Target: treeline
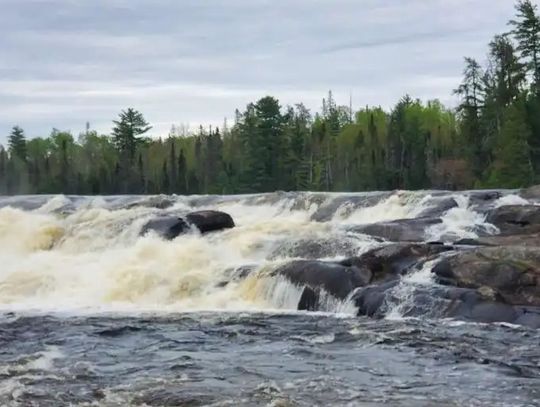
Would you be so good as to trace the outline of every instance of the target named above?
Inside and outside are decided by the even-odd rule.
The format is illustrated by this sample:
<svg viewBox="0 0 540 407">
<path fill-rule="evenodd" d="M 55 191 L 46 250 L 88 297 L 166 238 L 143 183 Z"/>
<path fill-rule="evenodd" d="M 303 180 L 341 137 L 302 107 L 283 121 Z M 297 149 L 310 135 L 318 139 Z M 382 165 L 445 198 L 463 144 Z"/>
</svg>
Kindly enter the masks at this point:
<svg viewBox="0 0 540 407">
<path fill-rule="evenodd" d="M 217 128 L 200 129 L 196 134 L 181 134 L 174 128 L 166 140 L 147 137 L 151 128 L 141 113 L 131 108 L 121 112 L 110 136 L 88 130 L 76 138 L 68 132 L 53 130 L 49 137 L 26 139 L 23 129 L 15 126 L 9 136 L 7 149 L 0 147 L 0 194 L 42 193 L 91 194 L 149 193 L 216 194 L 258 192 L 281 190 L 346 191 L 435 188 L 454 189 L 493 187 L 518 188 L 540 181 L 540 16 L 530 0 L 522 0 L 516 4 L 516 17 L 509 22 L 510 32 L 495 36 L 489 45 L 487 62 L 483 66 L 474 59 L 466 57 L 463 81 L 456 91 L 461 104 L 453 111 L 435 100 L 425 103 L 405 95 L 390 112 L 378 107 L 367 107 L 354 113 L 349 106 L 338 106 L 331 93 L 323 100 L 321 112 L 313 114 L 301 104 L 284 107 L 273 97 L 265 97 L 236 112 L 234 123 Z"/>
</svg>

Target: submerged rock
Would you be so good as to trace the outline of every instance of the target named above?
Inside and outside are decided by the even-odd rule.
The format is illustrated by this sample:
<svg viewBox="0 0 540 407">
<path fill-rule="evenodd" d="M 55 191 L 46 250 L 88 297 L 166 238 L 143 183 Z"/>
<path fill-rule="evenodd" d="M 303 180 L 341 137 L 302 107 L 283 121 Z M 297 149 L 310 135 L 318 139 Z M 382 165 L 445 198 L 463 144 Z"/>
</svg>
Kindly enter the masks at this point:
<svg viewBox="0 0 540 407">
<path fill-rule="evenodd" d="M 163 238 L 171 240 L 184 233 L 188 232 L 192 226 L 196 227 L 201 233 L 206 233 L 235 227 L 233 219 L 229 214 L 217 211 L 199 211 L 187 214 L 185 219 L 173 216 L 160 216 L 147 222 L 143 227 L 141 231 L 141 236 L 151 231 Z"/>
</svg>

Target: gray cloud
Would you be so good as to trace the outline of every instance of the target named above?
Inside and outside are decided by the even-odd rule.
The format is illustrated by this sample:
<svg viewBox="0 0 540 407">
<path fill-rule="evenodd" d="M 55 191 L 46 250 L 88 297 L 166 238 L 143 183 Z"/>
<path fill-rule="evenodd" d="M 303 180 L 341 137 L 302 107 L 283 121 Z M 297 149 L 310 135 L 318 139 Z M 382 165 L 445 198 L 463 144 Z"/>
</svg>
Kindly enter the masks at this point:
<svg viewBox="0 0 540 407">
<path fill-rule="evenodd" d="M 1 0 L 0 24 L 0 144 L 14 124 L 19 124 L 32 136 L 45 135 L 54 127 L 80 132 L 87 120 L 98 130 L 108 132 L 112 120 L 121 109 L 131 105 L 140 109 L 155 126 L 156 136 L 165 134 L 173 123 L 217 124 L 250 101 L 267 94 L 275 95 L 285 104 L 301 102 L 316 110 L 327 91 L 332 88 L 339 102 L 347 103 L 352 92 L 355 105 L 378 104 L 388 107 L 406 92 L 421 98 L 438 98 L 448 103 L 454 103 L 451 90 L 459 83 L 463 56 L 472 55 L 482 59 L 491 36 L 506 29 L 506 22 L 514 12 L 511 0 L 304 0 L 94 0 Z"/>
</svg>

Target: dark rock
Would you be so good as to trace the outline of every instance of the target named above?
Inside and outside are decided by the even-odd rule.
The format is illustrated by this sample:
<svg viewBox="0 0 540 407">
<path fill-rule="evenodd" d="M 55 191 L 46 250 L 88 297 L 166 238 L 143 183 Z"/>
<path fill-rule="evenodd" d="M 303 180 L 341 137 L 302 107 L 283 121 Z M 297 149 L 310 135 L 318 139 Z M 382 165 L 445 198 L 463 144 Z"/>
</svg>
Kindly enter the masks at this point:
<svg viewBox="0 0 540 407">
<path fill-rule="evenodd" d="M 426 229 L 437 224 L 442 223 L 442 220 L 438 218 L 417 218 L 413 219 L 404 219 L 386 222 L 382 222 L 358 226 L 352 227 L 350 230 L 355 232 L 383 238 L 390 241 L 399 242 L 420 242 L 424 240 Z"/>
<path fill-rule="evenodd" d="M 314 289 L 312 287 L 306 286 L 303 291 L 297 307 L 298 310 L 305 311 L 317 311 L 320 303 L 320 290 Z"/>
<path fill-rule="evenodd" d="M 461 252 L 441 261 L 434 267 L 433 271 L 440 283 L 460 287 L 477 289 L 483 287 L 492 288 L 505 303 L 513 305 L 525 305 L 540 306 L 540 249 L 515 246 L 508 247 L 487 247 Z"/>
<path fill-rule="evenodd" d="M 225 229 L 232 228 L 235 226 L 234 222 L 232 218 L 229 214 L 223 212 L 207 210 L 208 211 L 201 211 L 189 213 L 186 217 L 187 222 L 194 225 L 198 228 L 201 233 L 205 233 Z"/>
<path fill-rule="evenodd" d="M 157 218 L 156 218 L 149 221 L 144 225 L 141 231 L 141 235 L 144 235 L 151 231 L 155 233 L 159 236 L 165 239 L 170 240 L 174 239 L 181 234 L 185 233 L 191 228 L 183 219 L 176 217 L 170 217 L 162 216 Z"/>
<path fill-rule="evenodd" d="M 227 286 L 231 282 L 235 282 L 246 279 L 248 276 L 258 269 L 259 265 L 242 265 L 242 266 L 226 269 L 224 273 L 225 279 L 217 283 L 217 287 L 223 287 Z"/>
<path fill-rule="evenodd" d="M 315 239 L 301 239 L 290 241 L 286 241 L 279 244 L 268 257 L 269 260 L 274 260 L 283 257 L 309 259 L 314 259 L 327 258 L 341 256 L 353 256 L 357 251 L 357 246 L 353 240 L 345 237 L 339 237 L 334 237 Z"/>
<path fill-rule="evenodd" d="M 431 257 L 453 249 L 452 247 L 438 244 L 412 244 L 396 243 L 371 250 L 359 256 L 343 260 L 340 264 L 350 267 L 355 266 L 359 268 L 366 268 L 372 272 L 374 281 L 381 281 L 395 278 L 408 272 L 414 265 Z"/>
<path fill-rule="evenodd" d="M 140 235 L 144 235 L 152 230 L 161 237 L 165 239 L 171 240 L 182 234 L 187 232 L 191 229 L 191 225 L 195 226 L 201 233 L 206 233 L 234 227 L 234 223 L 230 215 L 223 212 L 213 211 L 201 211 L 189 213 L 186 217 L 186 220 L 173 216 L 160 216 L 147 222 L 143 227 Z"/>
<path fill-rule="evenodd" d="M 482 238 L 473 239 L 469 238 L 464 238 L 454 242 L 454 245 L 459 246 L 491 246 L 495 244 L 492 244 L 488 243 L 486 239 Z"/>
<path fill-rule="evenodd" d="M 501 198 L 504 195 L 499 191 L 472 191 L 468 193 L 469 199 L 470 204 L 475 205 L 482 206 L 486 204 L 486 203 L 490 203 Z"/>
<path fill-rule="evenodd" d="M 420 212 L 417 217 L 420 218 L 434 218 L 442 216 L 446 212 L 451 209 L 458 207 L 458 205 L 454 198 L 449 197 L 445 197 L 445 198 L 434 200 L 433 204 L 429 207 Z"/>
<path fill-rule="evenodd" d="M 363 315 L 371 317 L 384 317 L 384 312 L 383 305 L 388 294 L 399 283 L 398 279 L 393 281 L 389 281 L 385 283 L 377 285 L 370 285 L 370 286 L 357 289 L 353 295 L 352 300 L 358 309 L 358 315 L 361 316 Z"/>
<path fill-rule="evenodd" d="M 487 221 L 499 228 L 502 234 L 518 234 L 540 232 L 540 206 L 530 205 L 510 205 L 497 208 L 490 211 L 487 217 Z"/>
<path fill-rule="evenodd" d="M 493 302 L 482 302 L 473 307 L 470 312 L 470 317 L 471 321 L 488 323 L 499 322 L 513 323 L 517 318 L 517 314 L 512 306 L 506 304 Z"/>
<path fill-rule="evenodd" d="M 174 201 L 171 197 L 164 195 L 158 195 L 152 196 L 144 197 L 134 202 L 130 202 L 125 205 L 126 208 L 129 209 L 137 207 L 142 207 L 162 209 L 166 209 L 174 205 Z"/>
<path fill-rule="evenodd" d="M 347 215 L 356 210 L 358 210 L 363 207 L 369 207 L 374 206 L 385 199 L 388 199 L 394 192 L 382 192 L 377 194 L 363 195 L 352 194 L 350 195 L 342 195 L 342 194 L 335 196 L 330 195 L 326 197 L 325 201 L 320 204 L 316 211 L 312 215 L 310 219 L 319 222 L 325 222 L 331 220 L 339 209 L 345 209 L 344 215 Z"/>
<path fill-rule="evenodd" d="M 449 317 L 465 321 L 489 323 L 496 322 L 505 322 L 512 323 L 517 319 L 518 314 L 513 306 L 487 299 L 478 290 L 453 288 L 450 287 L 438 293 L 441 299 L 447 300 L 446 304 L 441 305 L 441 317 Z"/>
<path fill-rule="evenodd" d="M 305 261 L 294 261 L 277 268 L 272 274 L 276 276 L 283 276 L 293 283 L 299 286 L 306 286 L 316 291 L 323 289 L 328 293 L 337 298 L 344 299 L 356 288 L 369 284 L 373 274 L 366 268 L 348 267 L 337 263 L 317 261 Z"/>
<path fill-rule="evenodd" d="M 484 236 L 477 239 L 463 239 L 455 243 L 455 245 L 484 246 L 511 246 L 534 247 L 540 246 L 540 233 L 530 233 L 532 234 L 522 233 L 524 234 L 506 235 Z"/>
</svg>

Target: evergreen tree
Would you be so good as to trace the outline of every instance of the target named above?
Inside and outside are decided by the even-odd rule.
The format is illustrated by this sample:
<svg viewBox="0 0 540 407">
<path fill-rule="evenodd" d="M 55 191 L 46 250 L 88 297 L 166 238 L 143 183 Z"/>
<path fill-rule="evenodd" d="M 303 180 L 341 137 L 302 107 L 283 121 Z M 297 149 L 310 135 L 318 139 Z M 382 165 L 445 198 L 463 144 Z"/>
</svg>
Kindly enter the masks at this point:
<svg viewBox="0 0 540 407">
<path fill-rule="evenodd" d="M 114 126 L 112 131 L 113 141 L 119 155 L 115 182 L 119 192 L 124 193 L 136 192 L 139 180 L 135 175 L 133 168 L 135 154 L 138 146 L 142 141 L 141 136 L 150 130 L 151 126 L 147 123 L 142 114 L 132 108 L 127 109 L 119 114 L 119 120 L 113 120 Z"/>
<path fill-rule="evenodd" d="M 26 137 L 25 137 L 23 129 L 18 126 L 14 126 L 8 138 L 8 144 L 10 153 L 12 157 L 16 157 L 22 161 L 26 163 L 27 158 Z"/>
<path fill-rule="evenodd" d="M 486 77 L 479 63 L 474 58 L 465 58 L 465 67 L 463 73 L 464 77 L 462 82 L 458 88 L 453 92 L 461 97 L 461 102 L 458 107 L 458 111 L 461 116 L 461 131 L 464 139 L 467 143 L 463 151 L 467 156 L 469 161 L 473 163 L 474 172 L 477 177 L 480 177 L 484 171 L 487 158 L 487 153 L 484 145 L 485 139 L 485 135 L 481 126 L 481 118 L 482 110 L 486 102 L 485 97 Z"/>
<path fill-rule="evenodd" d="M 537 6 L 533 4 L 531 0 L 519 0 L 516 6 L 517 15 L 515 20 L 511 20 L 510 23 L 514 28 L 512 32 L 518 43 L 518 50 L 521 54 L 522 58 L 527 61 L 534 80 L 534 87 L 537 94 L 540 92 L 540 18 L 537 13 Z"/>
<path fill-rule="evenodd" d="M 519 101 L 507 108 L 505 112 L 504 123 L 502 130 L 498 139 L 494 153 L 495 159 L 491 171 L 489 179 L 489 186 L 500 188 L 519 188 L 529 185 L 533 180 L 533 170 L 529 152 L 528 141 L 530 129 L 526 122 L 526 114 L 523 102 Z"/>
<path fill-rule="evenodd" d="M 140 136 L 148 132 L 152 127 L 144 118 L 143 114 L 131 108 L 126 109 L 119 114 L 119 120 L 113 120 L 114 126 L 112 132 L 114 143 L 120 154 L 131 160 L 133 160 L 138 142 L 140 141 Z"/>
</svg>

